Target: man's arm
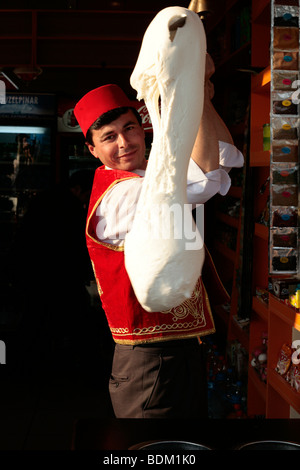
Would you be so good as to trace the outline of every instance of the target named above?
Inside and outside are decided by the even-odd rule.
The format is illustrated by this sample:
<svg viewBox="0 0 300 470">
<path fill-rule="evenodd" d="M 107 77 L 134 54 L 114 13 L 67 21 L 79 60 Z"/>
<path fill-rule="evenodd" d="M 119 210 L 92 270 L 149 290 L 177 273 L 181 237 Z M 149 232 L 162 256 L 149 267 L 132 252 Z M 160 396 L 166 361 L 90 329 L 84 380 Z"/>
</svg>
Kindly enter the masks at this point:
<svg viewBox="0 0 300 470">
<path fill-rule="evenodd" d="M 214 109 L 208 96 L 208 92 L 206 89 L 205 92 L 203 114 L 193 149 L 191 157 L 204 173 L 206 173 L 219 168 L 219 146 L 217 134 L 214 122 Z"/>
<path fill-rule="evenodd" d="M 204 99 L 203 114 L 191 157 L 205 173 L 219 168 L 219 140 L 233 145 L 233 141 L 229 131 L 225 124 L 215 109 L 211 101 L 214 94 L 213 84 L 211 83 L 210 78 L 213 74 L 215 70 L 214 64 L 209 54 L 207 54 L 204 90 Z"/>
</svg>

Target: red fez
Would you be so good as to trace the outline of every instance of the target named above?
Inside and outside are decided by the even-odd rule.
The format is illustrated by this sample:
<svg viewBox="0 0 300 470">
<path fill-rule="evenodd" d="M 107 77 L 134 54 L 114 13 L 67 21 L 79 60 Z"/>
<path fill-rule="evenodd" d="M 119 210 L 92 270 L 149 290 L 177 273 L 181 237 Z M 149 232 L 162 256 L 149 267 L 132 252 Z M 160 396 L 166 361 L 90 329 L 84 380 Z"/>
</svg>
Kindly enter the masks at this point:
<svg viewBox="0 0 300 470">
<path fill-rule="evenodd" d="M 74 113 L 84 135 L 86 136 L 86 134 L 91 125 L 103 114 L 111 110 L 121 107 L 134 107 L 133 103 L 128 98 L 121 88 L 113 84 L 108 84 L 95 89 L 89 92 L 81 98 L 74 108 Z"/>
</svg>

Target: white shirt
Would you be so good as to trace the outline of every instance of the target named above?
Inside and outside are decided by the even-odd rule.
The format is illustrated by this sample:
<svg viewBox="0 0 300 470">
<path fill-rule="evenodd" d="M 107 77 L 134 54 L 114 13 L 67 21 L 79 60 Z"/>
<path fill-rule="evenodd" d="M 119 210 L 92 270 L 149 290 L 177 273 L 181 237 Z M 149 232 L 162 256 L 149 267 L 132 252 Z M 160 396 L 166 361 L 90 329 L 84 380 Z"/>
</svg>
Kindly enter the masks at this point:
<svg viewBox="0 0 300 470">
<path fill-rule="evenodd" d="M 120 246 L 124 244 L 124 240 L 126 235 L 130 230 L 133 220 L 143 181 L 145 170 L 136 170 L 133 172 L 143 177 L 139 178 L 134 178 L 122 181 L 112 187 L 104 196 L 95 213 L 95 217 L 94 222 L 98 239 L 104 242 Z M 232 167 L 242 167 L 244 163 L 244 159 L 241 153 L 235 146 L 223 142 L 219 142 L 219 169 L 204 173 L 196 163 L 190 158 L 187 177 L 187 199 L 190 204 L 202 204 L 218 193 L 226 195 L 231 185 L 231 181 L 228 173 Z"/>
</svg>

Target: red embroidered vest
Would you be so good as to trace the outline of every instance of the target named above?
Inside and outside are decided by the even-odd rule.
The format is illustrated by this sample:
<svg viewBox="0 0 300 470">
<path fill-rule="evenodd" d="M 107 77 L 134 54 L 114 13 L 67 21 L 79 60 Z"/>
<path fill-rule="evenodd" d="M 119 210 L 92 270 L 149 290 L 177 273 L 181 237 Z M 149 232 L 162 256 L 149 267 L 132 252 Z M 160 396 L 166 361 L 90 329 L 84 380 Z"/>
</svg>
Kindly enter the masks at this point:
<svg viewBox="0 0 300 470">
<path fill-rule="evenodd" d="M 139 303 L 135 295 L 125 268 L 124 259 L 124 248 L 99 241 L 96 235 L 93 217 L 97 208 L 106 192 L 112 187 L 125 179 L 140 177 L 132 172 L 117 170 L 107 170 L 102 166 L 96 170 L 90 201 L 87 219 L 86 234 L 87 246 L 92 263 L 101 300 L 113 338 L 116 343 L 131 344 L 154 342 L 171 339 L 194 337 L 206 335 L 214 332 L 215 328 L 207 295 L 201 277 L 198 281 L 192 296 L 180 305 L 167 311 L 159 312 L 146 312 Z"/>
</svg>

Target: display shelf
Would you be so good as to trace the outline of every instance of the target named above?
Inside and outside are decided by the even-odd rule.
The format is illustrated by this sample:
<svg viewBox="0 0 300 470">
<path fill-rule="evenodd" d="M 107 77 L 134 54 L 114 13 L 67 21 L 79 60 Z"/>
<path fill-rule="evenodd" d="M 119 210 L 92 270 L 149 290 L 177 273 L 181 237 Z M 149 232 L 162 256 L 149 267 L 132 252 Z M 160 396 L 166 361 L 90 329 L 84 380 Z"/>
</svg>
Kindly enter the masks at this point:
<svg viewBox="0 0 300 470">
<path fill-rule="evenodd" d="M 248 416 L 261 415 L 266 417 L 266 412 L 268 397 L 268 386 L 260 379 L 259 375 L 251 364 L 252 354 L 256 349 L 261 347 L 263 337 L 270 335 L 269 325 L 270 319 L 270 305 L 265 303 L 254 294 L 257 288 L 268 290 L 268 249 L 269 231 L 268 227 L 259 222 L 266 219 L 263 214 L 267 212 L 269 194 L 270 150 L 264 150 L 263 143 L 263 125 L 270 122 L 270 89 L 271 77 L 269 44 L 271 36 L 270 31 L 271 19 L 270 0 L 252 0 L 252 11 L 251 64 L 254 68 L 261 68 L 261 72 L 251 75 L 251 106 L 250 129 L 250 165 L 253 184 L 253 235 L 252 251 L 253 255 L 252 266 L 252 309 L 249 336 L 248 398 Z M 269 358 L 269 344 L 267 352 Z"/>
<path fill-rule="evenodd" d="M 270 151 L 267 151 L 260 150 L 256 151 L 251 152 L 251 166 L 256 167 L 260 167 L 269 166 L 270 162 Z M 262 128 L 258 128 L 256 131 L 259 136 L 259 142 L 263 143 L 262 142 Z"/>
<path fill-rule="evenodd" d="M 268 203 L 270 188 L 269 181 L 270 171 L 270 167 L 266 165 L 256 166 L 258 167 L 253 166 L 251 167 L 252 173 L 253 199 L 252 210 L 253 208 L 253 229 L 257 228 L 256 227 L 255 223 L 260 223 L 261 220 L 269 221 L 269 217 L 264 213 L 268 212 Z"/>
<path fill-rule="evenodd" d="M 270 66 L 268 66 L 259 73 L 258 74 L 253 76 L 252 81 L 252 91 L 261 94 L 269 93 L 270 91 L 271 74 L 271 70 Z"/>
<path fill-rule="evenodd" d="M 236 338 L 242 345 L 245 349 L 247 352 L 249 348 L 249 336 L 248 332 L 243 329 L 240 324 L 239 321 L 236 316 L 232 316 L 231 328 L 230 333 L 231 337 L 230 339 Z"/>
<path fill-rule="evenodd" d="M 288 402 L 284 399 L 280 393 L 270 385 L 268 383 L 267 387 L 266 402 L 266 418 L 273 419 L 281 420 L 282 419 L 286 419 L 290 417 L 290 406 Z M 270 375 L 272 375 L 272 371 L 271 373 Z"/>
<path fill-rule="evenodd" d="M 280 318 L 287 324 L 292 328 L 294 328 L 300 332 L 300 312 L 291 306 L 289 306 L 282 302 L 274 296 L 270 294 L 270 309 L 272 313 Z"/>
<path fill-rule="evenodd" d="M 267 304 L 266 304 L 261 300 L 257 297 L 255 295 L 253 298 L 252 304 L 252 308 L 261 318 L 263 320 L 266 322 L 268 322 L 269 313 L 268 306 Z"/>
<path fill-rule="evenodd" d="M 252 296 L 250 300 L 251 318 L 249 331 L 244 331 L 238 322 L 237 316 L 238 306 L 237 292 L 235 290 L 236 277 L 240 274 L 238 260 L 241 242 L 238 237 L 236 251 L 228 252 L 228 248 L 216 240 L 215 245 L 218 252 L 222 254 L 222 264 L 230 259 L 232 263 L 227 263 L 226 270 L 230 264 L 234 266 L 233 287 L 231 294 L 231 308 L 229 316 L 220 311 L 218 314 L 228 326 L 228 341 L 240 341 L 249 354 L 248 381 L 248 392 L 247 403 L 249 416 L 261 415 L 270 418 L 289 418 L 291 408 L 300 413 L 300 396 L 275 370 L 279 353 L 283 343 L 291 344 L 294 330 L 300 331 L 300 312 L 269 293 L 269 302 L 265 303 L 255 295 L 257 287 L 268 291 L 269 283 L 269 230 L 267 216 L 270 191 L 270 151 L 263 148 L 263 125 L 270 122 L 271 68 L 270 63 L 271 19 L 271 0 L 252 0 L 251 69 L 252 74 L 251 78 L 250 131 L 250 153 L 248 162 L 252 188 L 252 203 L 251 234 L 245 233 L 241 243 L 251 243 L 252 257 L 248 268 L 251 272 L 248 285 Z M 251 355 L 261 344 L 268 337 L 267 358 L 267 378 L 265 383 L 251 364 Z M 245 196 L 243 188 L 233 186 L 228 193 L 229 196 L 240 198 L 242 203 Z M 218 211 L 215 219 L 228 225 L 234 224 L 232 220 Z M 228 50 L 227 50 L 225 63 L 230 64 Z M 240 221 L 233 225 L 240 228 Z M 221 80 L 230 75 L 226 72 Z M 225 106 L 229 99 L 224 98 Z M 222 25 L 219 19 L 218 26 Z M 237 51 L 238 56 L 242 51 Z"/>
<path fill-rule="evenodd" d="M 228 215 L 228 214 L 220 212 L 217 212 L 216 217 L 222 222 L 232 227 L 237 228 L 238 228 L 239 223 L 239 219 Z"/>
<path fill-rule="evenodd" d="M 269 228 L 266 226 L 259 223 L 255 223 L 254 232 L 255 236 L 256 236 L 264 240 L 268 241 L 269 237 Z"/>
<path fill-rule="evenodd" d="M 265 403 L 266 397 L 266 390 L 267 386 L 266 383 L 261 380 L 258 374 L 255 369 L 251 366 L 250 365 L 248 372 L 248 380 L 251 380 L 256 390 L 260 396 L 263 400 Z"/>
<path fill-rule="evenodd" d="M 251 52 L 251 62 L 252 66 L 265 68 L 269 63 L 269 59 L 270 33 L 271 16 L 270 7 L 270 0 L 252 0 L 252 28 L 251 41 L 252 45 Z"/>
<path fill-rule="evenodd" d="M 254 237 L 253 242 L 253 249 L 254 257 L 252 269 L 253 285 L 253 294 L 257 286 L 258 286 L 267 290 L 268 286 L 268 272 L 267 268 L 268 264 L 268 245 L 267 241 L 259 237 Z"/>
<path fill-rule="evenodd" d="M 250 124 L 251 128 L 250 141 L 250 166 L 266 166 L 270 164 L 270 151 L 263 151 L 263 125 L 270 122 L 270 93 L 268 87 L 265 87 L 259 91 L 257 86 L 258 84 L 257 77 L 252 77 L 251 84 L 251 113 Z"/>
<path fill-rule="evenodd" d="M 145 30 L 156 13 L 155 11 L 137 12 L 139 11 L 95 10 L 49 10 L 30 9 L 26 10 L 0 10 L 0 36 L 1 40 L 0 51 L 0 67 L 7 67 L 30 66 L 46 68 L 57 67 L 63 68 L 72 67 L 86 67 L 101 68 L 105 67 L 125 69 L 132 69 L 135 63 L 142 38 Z M 123 62 L 119 67 L 119 46 L 121 40 L 124 49 Z"/>
<path fill-rule="evenodd" d="M 214 84 L 215 92 L 213 103 L 229 130 L 235 145 L 243 154 L 247 162 L 249 148 L 247 138 L 247 132 L 249 113 L 250 85 L 250 76 L 249 71 L 251 54 L 250 29 L 250 19 L 251 1 L 239 0 L 226 0 L 218 5 L 218 10 L 205 21 L 205 26 L 208 40 L 207 49 L 213 58 L 216 70 L 212 78 Z M 237 315 L 242 307 L 239 301 L 242 287 L 243 255 L 245 249 L 242 241 L 243 235 L 243 203 L 245 192 L 245 167 L 238 169 L 233 169 L 230 174 L 232 185 L 225 197 L 217 196 L 206 205 L 206 213 L 209 213 L 206 237 L 207 242 L 220 278 L 230 296 L 229 309 L 225 310 L 220 306 L 213 306 L 213 311 L 217 324 L 217 334 L 220 333 L 219 324 L 220 322 L 225 341 L 240 344 L 244 350 L 248 350 L 249 336 L 238 321 Z"/>
<path fill-rule="evenodd" d="M 261 22 L 265 23 L 269 23 L 270 21 L 270 0 L 261 0 L 257 1 L 257 0 L 252 2 L 252 21 L 257 24 L 261 23 Z"/>
<path fill-rule="evenodd" d="M 258 416 L 263 417 L 265 416 L 266 404 L 266 388 L 264 384 L 260 381 L 252 367 L 249 367 L 248 376 L 248 386 L 247 409 L 247 414 L 249 418 Z"/>
<path fill-rule="evenodd" d="M 268 376 L 267 399 L 267 417 L 272 418 L 289 418 L 291 406 L 298 414 L 300 410 L 300 394 L 295 391 L 284 378 L 279 375 L 275 370 L 278 360 L 280 351 L 284 343 L 291 345 L 293 338 L 293 328 L 299 329 L 299 313 L 291 306 L 287 305 L 271 294 L 269 296 L 269 331 L 268 354 Z"/>
<path fill-rule="evenodd" d="M 276 370 L 268 368 L 268 381 L 269 387 L 271 387 L 279 394 L 283 401 L 294 409 L 298 413 L 300 413 L 300 394 L 289 385 L 287 381 L 276 372 Z M 272 404 L 270 404 L 269 417 L 271 417 L 274 415 L 279 418 L 280 410 L 274 411 Z M 281 417 L 287 417 L 286 415 Z"/>
<path fill-rule="evenodd" d="M 261 314 L 262 310 L 259 310 L 259 314 L 253 308 L 251 317 L 249 335 L 249 362 L 251 362 L 251 355 L 256 349 L 261 347 L 262 343 L 262 337 L 266 335 L 268 331 L 268 316 Z"/>
<path fill-rule="evenodd" d="M 228 195 L 237 198 L 242 198 L 242 187 L 236 186 L 231 186 L 228 192 Z"/>
<path fill-rule="evenodd" d="M 228 327 L 229 318 L 229 314 L 228 310 L 225 309 L 223 305 L 216 305 L 214 308 L 215 311 L 218 316 L 222 321 L 226 328 Z"/>
<path fill-rule="evenodd" d="M 252 309 L 249 333 L 249 355 L 248 378 L 248 396 L 247 400 L 248 406 L 248 415 L 266 415 L 266 384 L 261 379 L 258 373 L 251 364 L 253 357 L 253 352 L 262 347 L 262 339 L 266 334 L 268 330 L 268 307 L 260 300 L 254 296 L 252 300 Z"/>
</svg>

